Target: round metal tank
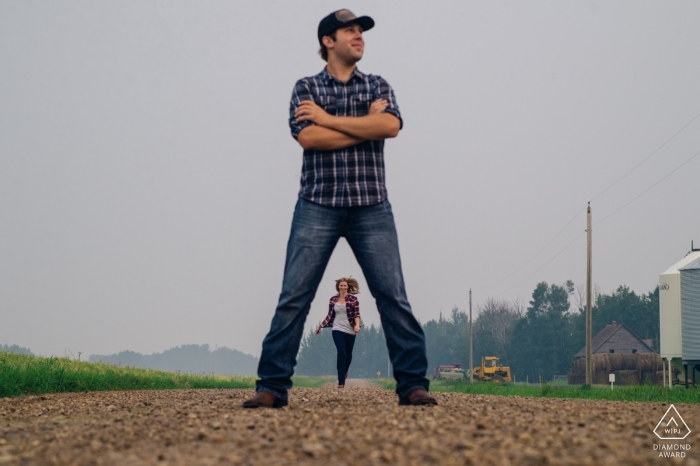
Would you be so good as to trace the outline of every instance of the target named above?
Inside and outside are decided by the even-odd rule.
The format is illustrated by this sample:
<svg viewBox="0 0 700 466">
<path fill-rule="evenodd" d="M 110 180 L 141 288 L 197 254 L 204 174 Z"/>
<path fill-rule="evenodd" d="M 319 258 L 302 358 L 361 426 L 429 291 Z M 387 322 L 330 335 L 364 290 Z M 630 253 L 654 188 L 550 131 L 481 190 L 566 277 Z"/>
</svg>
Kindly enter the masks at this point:
<svg viewBox="0 0 700 466">
<path fill-rule="evenodd" d="M 691 365 L 700 364 L 700 259 L 698 259 L 679 269 L 680 274 L 681 308 L 682 357 L 683 363 Z"/>
<path fill-rule="evenodd" d="M 680 270 L 700 258 L 700 251 L 693 251 L 682 259 L 678 261 L 661 274 L 659 278 L 660 310 L 660 350 L 661 357 L 670 360 L 677 358 L 681 358 L 683 353 L 682 349 L 681 296 Z"/>
</svg>

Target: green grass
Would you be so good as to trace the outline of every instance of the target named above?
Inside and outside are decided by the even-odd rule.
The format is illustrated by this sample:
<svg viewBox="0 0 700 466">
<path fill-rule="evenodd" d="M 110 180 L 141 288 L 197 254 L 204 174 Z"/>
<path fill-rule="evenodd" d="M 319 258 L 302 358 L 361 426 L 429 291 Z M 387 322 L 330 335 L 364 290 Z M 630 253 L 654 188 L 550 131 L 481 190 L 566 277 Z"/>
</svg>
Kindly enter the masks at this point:
<svg viewBox="0 0 700 466">
<path fill-rule="evenodd" d="M 334 376 L 323 376 L 319 377 L 303 376 L 295 376 L 291 378 L 293 382 L 293 387 L 298 388 L 320 388 L 325 384 L 329 382 L 333 382 L 338 379 Z"/>
<path fill-rule="evenodd" d="M 81 362 L 64 358 L 46 358 L 0 352 L 0 397 L 6 397 L 64 392 L 102 391 L 109 390 L 210 389 L 255 388 L 255 377 L 237 376 L 207 376 L 183 374 L 129 367 L 120 367 L 107 364 Z M 491 395 L 560 398 L 573 398 L 620 401 L 687 403 L 700 403 L 700 389 L 668 388 L 656 385 L 622 386 L 610 390 L 609 386 L 595 386 L 591 388 L 561 384 L 532 384 L 520 383 L 500 385 L 484 382 L 471 384 L 462 380 L 431 380 L 431 390 L 437 392 L 453 392 Z M 295 376 L 293 380 L 294 387 L 317 388 L 334 381 L 335 377 L 315 377 Z M 370 379 L 385 389 L 394 390 L 395 382 L 390 379 Z"/>
<path fill-rule="evenodd" d="M 382 378 L 380 379 L 371 379 L 371 381 L 376 383 L 379 385 L 384 389 L 391 390 L 395 390 L 396 384 L 395 380 L 393 379 Z"/>
<path fill-rule="evenodd" d="M 552 398 L 573 398 L 618 401 L 689 403 L 700 403 L 700 389 L 689 389 L 679 386 L 672 389 L 657 385 L 617 386 L 612 390 L 606 385 L 596 385 L 589 389 L 581 386 L 568 385 L 565 380 L 558 380 L 554 383 L 536 384 L 519 383 L 502 385 L 485 382 L 479 382 L 472 384 L 464 380 L 430 380 L 430 391 L 441 392 L 452 392 L 501 396 L 545 397 Z M 394 390 L 396 385 L 394 379 L 370 379 L 386 390 Z"/>
<path fill-rule="evenodd" d="M 180 374 L 170 372 L 75 361 L 65 358 L 52 357 L 48 358 L 0 352 L 0 397 L 6 397 L 64 392 L 102 391 L 106 390 L 193 389 L 253 388 L 255 384 L 255 377 L 237 376 L 207 376 Z"/>
<path fill-rule="evenodd" d="M 672 389 L 656 385 L 619 386 L 611 390 L 609 386 L 597 385 L 590 388 L 565 384 L 532 384 L 520 383 L 499 385 L 486 382 L 479 382 L 471 384 L 467 381 L 459 380 L 430 380 L 430 390 L 436 392 L 450 392 L 504 396 L 543 397 L 552 398 L 571 398 L 617 401 L 654 402 L 683 403 L 700 403 L 700 389 L 688 389 L 678 386 Z M 386 389 L 395 389 L 395 381 L 387 378 L 376 381 Z"/>
</svg>

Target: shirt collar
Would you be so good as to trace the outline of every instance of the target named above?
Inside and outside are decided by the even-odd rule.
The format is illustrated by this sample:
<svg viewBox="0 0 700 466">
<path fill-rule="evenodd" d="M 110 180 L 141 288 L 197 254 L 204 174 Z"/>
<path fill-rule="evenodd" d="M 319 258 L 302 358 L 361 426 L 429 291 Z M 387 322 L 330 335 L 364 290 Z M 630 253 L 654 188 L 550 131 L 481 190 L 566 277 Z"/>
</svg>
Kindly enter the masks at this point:
<svg viewBox="0 0 700 466">
<path fill-rule="evenodd" d="M 321 79 L 326 83 L 332 80 L 339 82 L 341 82 L 331 75 L 330 75 L 325 67 L 320 74 Z M 362 80 L 367 76 L 363 73 L 356 67 L 353 72 L 348 82 L 348 83 L 354 79 L 358 79 Z"/>
</svg>

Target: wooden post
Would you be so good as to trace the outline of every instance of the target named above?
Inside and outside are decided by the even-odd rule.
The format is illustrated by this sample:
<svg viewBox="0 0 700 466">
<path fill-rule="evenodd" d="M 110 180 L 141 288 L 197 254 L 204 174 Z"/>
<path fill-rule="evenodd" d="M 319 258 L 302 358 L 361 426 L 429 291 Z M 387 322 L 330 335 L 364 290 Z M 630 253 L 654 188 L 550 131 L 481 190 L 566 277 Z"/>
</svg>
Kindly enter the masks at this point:
<svg viewBox="0 0 700 466">
<path fill-rule="evenodd" d="M 587 212 L 587 257 L 586 300 L 586 386 L 592 387 L 592 362 L 591 358 L 592 324 L 592 253 L 592 219 L 590 203 L 589 201 Z"/>
<path fill-rule="evenodd" d="M 663 376 L 664 384 L 664 388 L 666 385 L 666 364 L 665 359 L 662 358 Z"/>
<path fill-rule="evenodd" d="M 470 287 L 469 294 L 469 353 L 470 375 L 470 383 L 473 383 L 473 346 L 472 335 L 473 337 L 472 330 L 472 291 Z"/>
</svg>

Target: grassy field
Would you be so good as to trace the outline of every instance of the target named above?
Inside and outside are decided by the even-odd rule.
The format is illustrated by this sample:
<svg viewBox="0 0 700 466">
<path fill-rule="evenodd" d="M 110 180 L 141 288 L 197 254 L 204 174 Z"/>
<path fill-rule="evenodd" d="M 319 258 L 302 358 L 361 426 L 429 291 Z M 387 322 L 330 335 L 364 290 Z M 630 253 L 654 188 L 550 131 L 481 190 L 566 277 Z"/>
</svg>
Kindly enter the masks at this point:
<svg viewBox="0 0 700 466">
<path fill-rule="evenodd" d="M 4 353 L 0 351 L 0 397 L 16 396 L 64 392 L 115 390 L 216 388 L 250 388 L 254 386 L 255 377 L 242 377 L 200 376 L 128 367 L 113 366 L 108 364 L 80 362 L 66 358 L 50 358 Z"/>
<path fill-rule="evenodd" d="M 138 368 L 114 366 L 110 364 L 81 362 L 65 358 L 48 358 L 0 352 L 0 397 L 5 397 L 65 392 L 120 390 L 199 389 L 217 389 L 254 388 L 256 378 L 252 376 L 210 376 L 183 374 Z M 452 392 L 506 396 L 574 398 L 620 401 L 689 403 L 700 403 L 700 389 L 685 390 L 682 386 L 671 389 L 654 385 L 616 387 L 613 391 L 607 386 L 595 386 L 589 389 L 560 383 L 554 384 L 531 384 L 521 383 L 500 385 L 484 382 L 471 384 L 461 380 L 431 380 L 431 390 L 438 392 Z M 293 383 L 295 387 L 318 388 L 335 379 L 333 376 L 321 377 L 294 376 Z M 371 379 L 386 389 L 395 389 L 395 381 L 388 379 Z"/>
<path fill-rule="evenodd" d="M 467 381 L 457 380 L 431 380 L 430 390 L 437 392 L 451 392 L 505 396 L 544 397 L 557 398 L 573 398 L 618 401 L 656 402 L 685 403 L 700 403 L 700 389 L 691 389 L 687 390 L 683 387 L 676 387 L 672 389 L 655 385 L 621 386 L 611 390 L 609 386 L 594 386 L 589 389 L 579 386 L 564 384 L 531 384 L 521 383 L 500 385 L 483 382 L 471 384 Z M 378 383 L 387 389 L 395 389 L 395 381 L 381 378 Z"/>
<path fill-rule="evenodd" d="M 298 388 L 321 388 L 325 384 L 337 380 L 337 376 L 323 376 L 319 377 L 301 376 L 295 376 L 291 378 L 293 382 L 293 387 Z"/>
<path fill-rule="evenodd" d="M 100 363 L 81 362 L 65 358 L 48 358 L 0 352 L 0 397 L 5 397 L 65 392 L 98 391 L 110 390 L 211 389 L 254 388 L 256 378 L 252 376 L 211 376 L 180 374 L 170 372 L 128 367 L 123 367 Z M 314 377 L 293 377 L 294 386 L 310 388 L 322 386 L 328 380 Z"/>
</svg>

